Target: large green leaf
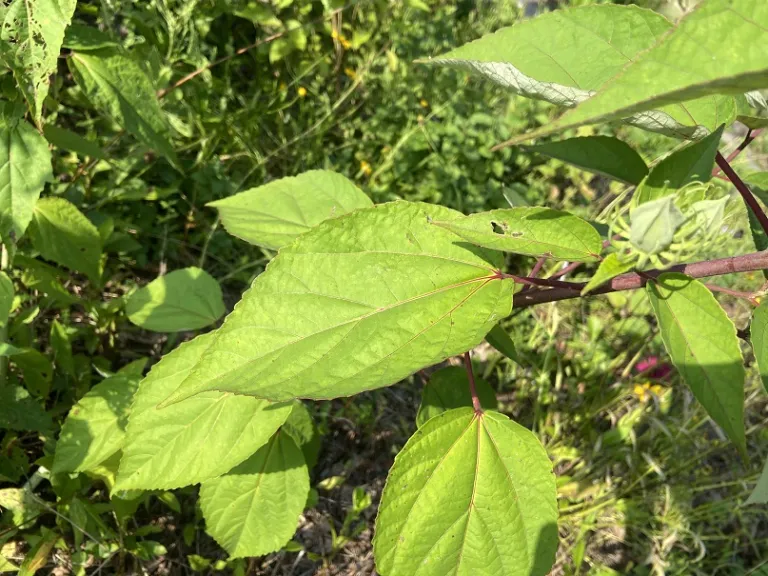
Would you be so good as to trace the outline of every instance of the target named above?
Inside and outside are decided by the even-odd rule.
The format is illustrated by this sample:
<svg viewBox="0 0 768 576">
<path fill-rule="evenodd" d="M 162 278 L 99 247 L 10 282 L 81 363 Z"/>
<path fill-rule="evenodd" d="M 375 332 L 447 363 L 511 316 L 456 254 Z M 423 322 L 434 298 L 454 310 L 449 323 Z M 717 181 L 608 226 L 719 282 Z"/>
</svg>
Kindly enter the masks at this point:
<svg viewBox="0 0 768 576">
<path fill-rule="evenodd" d="M 223 474 L 242 462 L 264 445 L 288 416 L 292 407 L 290 403 L 274 404 L 251 397 L 219 392 L 208 392 L 166 408 L 158 409 L 157 405 L 170 394 L 188 374 L 212 339 L 213 334 L 209 333 L 184 344 L 163 358 L 140 384 L 132 407 L 115 489 L 168 489 L 197 483 Z"/>
<path fill-rule="evenodd" d="M 422 391 L 422 398 L 416 418 L 417 427 L 423 426 L 428 420 L 441 413 L 456 408 L 473 406 L 466 370 L 462 367 L 450 366 L 436 371 L 429 377 L 429 381 Z M 499 406 L 493 389 L 488 382 L 481 378 L 476 378 L 475 382 L 479 399 L 483 408 L 494 410 Z"/>
<path fill-rule="evenodd" d="M 225 313 L 225 309 L 221 289 L 217 281 L 203 270 L 195 267 L 191 267 L 174 271 L 158 278 L 132 294 L 126 302 L 126 313 L 131 322 L 146 329 L 161 332 L 173 332 L 199 329 L 213 324 Z"/>
<path fill-rule="evenodd" d="M 768 300 L 761 303 L 754 311 L 750 327 L 751 341 L 755 357 L 763 384 L 766 390 L 768 390 Z"/>
<path fill-rule="evenodd" d="M 310 412 L 304 402 L 297 400 L 293 402 L 293 407 L 289 416 L 286 420 L 281 429 L 290 435 L 301 449 L 308 468 L 312 469 L 317 462 L 322 440 L 321 436 Z"/>
<path fill-rule="evenodd" d="M 495 411 L 477 414 L 470 408 L 460 408 L 440 414 L 419 428 L 396 458 L 386 483 L 377 517 L 374 549 L 377 571 L 384 576 L 410 575 L 415 576 L 544 576 L 552 567 L 558 542 L 555 479 L 549 457 L 531 432 Z"/>
<path fill-rule="evenodd" d="M 513 282 L 500 279 L 501 254 L 465 246 L 454 233 L 430 223 L 430 219 L 446 221 L 462 216 L 446 207 L 395 201 L 326 221 L 281 250 L 265 272 L 259 276 L 218 331 L 192 372 L 165 405 L 207 390 L 220 390 L 277 400 L 296 398 L 333 398 L 393 384 L 416 371 L 476 346 L 497 321 L 511 312 Z"/>
<path fill-rule="evenodd" d="M 652 200 L 634 208 L 631 212 L 631 221 L 630 240 L 634 247 L 647 254 L 656 254 L 666 249 L 672 242 L 675 234 L 685 220 L 683 215 L 674 202 L 675 196 L 664 196 L 656 200 Z"/>
<path fill-rule="evenodd" d="M 49 431 L 52 427 L 52 420 L 41 405 L 31 397 L 28 391 L 21 387 L 4 385 L 0 390 L 0 429 L 6 429 L 24 431 Z"/>
<path fill-rule="evenodd" d="M 30 230 L 30 236 L 34 247 L 44 257 L 70 269 L 85 273 L 92 281 L 99 283 L 100 276 L 101 238 L 97 228 L 75 206 L 65 199 L 57 197 L 47 197 L 38 201 L 34 208 L 33 225 Z"/>
<path fill-rule="evenodd" d="M 744 389 L 745 373 L 735 327 L 708 289 L 700 282 L 678 273 L 661 274 L 656 282 L 648 282 L 647 289 L 650 301 L 657 319 L 664 344 L 673 362 L 696 397 L 714 421 L 721 427 L 743 454 L 747 450 L 744 426 Z"/>
<path fill-rule="evenodd" d="M 525 136 L 526 139 L 582 125 L 614 120 L 660 107 L 715 94 L 738 94 L 768 86 L 768 45 L 764 41 L 765 31 L 768 27 L 768 3 L 754 0 L 703 0 L 696 8 L 682 19 L 669 34 L 663 36 L 654 47 L 637 56 L 618 74 L 599 88 L 597 94 L 542 129 Z M 591 54 L 585 52 L 578 54 L 584 58 L 585 66 L 598 66 L 599 60 Z"/>
<path fill-rule="evenodd" d="M 43 102 L 49 92 L 49 76 L 56 72 L 58 58 L 64 36 L 65 29 L 70 22 L 76 6 L 76 0 L 11 0 L 0 3 L 0 58 L 13 72 L 19 87 L 27 100 L 35 121 L 40 124 Z"/>
<path fill-rule="evenodd" d="M 572 107 L 587 100 L 607 81 L 618 74 L 641 53 L 655 45 L 672 26 L 664 17 L 651 11 L 631 6 L 618 6 L 608 4 L 558 10 L 498 31 L 429 61 L 433 63 L 466 69 L 479 74 L 522 96 L 543 100 L 561 106 Z M 722 123 L 735 117 L 736 105 L 733 97 L 709 96 L 696 101 L 668 106 L 663 109 L 643 112 L 634 116 L 626 114 L 625 122 L 646 129 L 676 137 L 701 137 Z"/>
<path fill-rule="evenodd" d="M 372 207 L 372 203 L 368 196 L 344 176 L 331 171 L 315 170 L 293 177 L 284 178 L 208 204 L 218 210 L 223 223 L 229 233 L 250 243 L 273 249 L 278 249 L 326 219 L 343 215 L 358 209 Z"/>
<path fill-rule="evenodd" d="M 200 494 L 200 504 L 206 523 L 206 530 L 232 557 L 261 556 L 278 550 L 291 539 L 295 531 L 309 491 L 309 474 L 301 451 L 289 434 L 279 432 L 247 460 L 223 476 L 202 483 Z"/>
<path fill-rule="evenodd" d="M 662 160 L 653 168 L 648 176 L 637 189 L 633 197 L 633 202 L 637 205 L 672 194 L 678 189 L 693 182 L 708 182 L 711 178 L 717 151 L 724 127 L 720 126 L 716 131 L 699 141 L 693 143 L 671 154 Z"/>
<path fill-rule="evenodd" d="M 588 262 L 598 260 L 602 245 L 602 241 L 598 232 L 587 222 L 568 213 L 539 207 L 518 207 L 520 208 L 499 209 L 454 219 L 445 222 L 435 219 L 433 224 L 448 229 L 470 243 L 490 249 L 541 257 L 541 256 L 564 260 Z"/>
<path fill-rule="evenodd" d="M 527 147 L 528 150 L 569 163 L 586 170 L 606 175 L 612 178 L 631 184 L 639 184 L 648 173 L 648 167 L 638 153 L 623 141 L 613 137 L 603 136 L 588 136 L 544 143 L 534 146 Z"/>
<path fill-rule="evenodd" d="M 32 218 L 34 207 L 46 182 L 52 180 L 51 155 L 45 140 L 31 125 L 23 121 L 4 118 L 0 114 L 0 237 L 6 242 L 12 238 L 17 241 L 24 233 Z"/>
<path fill-rule="evenodd" d="M 151 82 L 137 62 L 117 49 L 105 48 L 87 52 L 73 52 L 68 61 L 69 67 L 75 80 L 92 103 L 145 145 L 163 155 L 174 165 L 179 165 L 171 143 L 168 138 L 169 129 Z"/>
<path fill-rule="evenodd" d="M 106 379 L 95 386 L 72 408 L 62 427 L 54 457 L 53 472 L 79 472 L 93 469 L 121 449 L 124 441 L 128 415 L 134 394 L 138 386 L 138 378 L 119 374 Z"/>
</svg>

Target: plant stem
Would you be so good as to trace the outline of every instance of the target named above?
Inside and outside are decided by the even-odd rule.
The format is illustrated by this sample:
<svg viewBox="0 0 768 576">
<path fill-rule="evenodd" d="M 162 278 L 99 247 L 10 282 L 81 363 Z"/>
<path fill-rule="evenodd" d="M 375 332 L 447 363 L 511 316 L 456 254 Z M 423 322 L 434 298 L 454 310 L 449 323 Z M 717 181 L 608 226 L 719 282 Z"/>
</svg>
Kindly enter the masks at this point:
<svg viewBox="0 0 768 576">
<path fill-rule="evenodd" d="M 470 391 L 474 410 L 476 414 L 481 414 L 483 411 L 477 392 L 471 361 L 470 351 L 464 352 L 463 358 L 468 378 Z"/>
<path fill-rule="evenodd" d="M 726 258 L 672 266 L 665 270 L 648 270 L 641 273 L 633 272 L 617 276 L 602 286 L 589 293 L 594 295 L 642 288 L 647 282 L 647 277 L 654 278 L 665 272 L 680 272 L 695 278 L 718 276 L 726 274 L 762 270 L 768 268 L 768 251 Z M 514 308 L 524 308 L 544 303 L 577 298 L 581 297 L 579 290 L 585 285 L 581 283 L 568 283 L 569 287 L 557 287 L 550 289 L 542 289 L 516 293 L 514 297 Z"/>
<path fill-rule="evenodd" d="M 747 148 L 752 141 L 759 136 L 763 129 L 753 130 L 750 129 L 742 142 L 725 160 L 729 163 L 737 157 L 743 150 Z M 721 169 L 720 165 L 714 169 L 713 168 L 712 176 L 717 176 Z"/>
<path fill-rule="evenodd" d="M 740 291 L 735 290 L 708 283 L 703 284 L 711 291 L 718 292 L 733 296 L 739 298 L 746 299 L 752 304 L 756 306 L 758 304 L 754 298 L 753 293 Z"/>
<path fill-rule="evenodd" d="M 511 278 L 515 280 L 515 282 L 528 286 L 539 286 L 557 288 L 561 288 L 573 290 L 579 290 L 584 287 L 582 283 L 565 282 L 548 278 L 544 279 L 532 277 L 520 276 L 504 273 L 499 273 L 501 278 Z"/>
<path fill-rule="evenodd" d="M 716 155 L 716 161 L 718 165 L 740 193 L 744 201 L 757 218 L 766 234 L 768 234 L 768 218 L 747 186 L 736 173 L 725 158 L 718 152 Z"/>
<path fill-rule="evenodd" d="M 0 357 L 0 390 L 6 386 L 7 378 L 7 371 L 8 361 L 7 357 Z M 8 250 L 4 242 L 0 247 L 0 270 L 5 271 L 9 266 L 9 257 Z M 4 343 L 7 341 L 8 333 L 8 324 L 9 320 L 7 317 L 0 330 L 0 343 Z"/>
</svg>

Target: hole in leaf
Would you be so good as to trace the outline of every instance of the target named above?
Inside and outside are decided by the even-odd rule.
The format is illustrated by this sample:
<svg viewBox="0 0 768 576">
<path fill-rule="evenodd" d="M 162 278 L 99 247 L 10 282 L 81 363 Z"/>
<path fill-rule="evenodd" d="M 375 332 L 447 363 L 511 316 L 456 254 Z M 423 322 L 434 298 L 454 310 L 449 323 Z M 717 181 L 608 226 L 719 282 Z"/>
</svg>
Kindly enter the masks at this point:
<svg viewBox="0 0 768 576">
<path fill-rule="evenodd" d="M 504 235 L 505 233 L 505 228 L 501 225 L 498 223 L 492 220 L 491 224 L 493 232 L 496 234 Z"/>
</svg>

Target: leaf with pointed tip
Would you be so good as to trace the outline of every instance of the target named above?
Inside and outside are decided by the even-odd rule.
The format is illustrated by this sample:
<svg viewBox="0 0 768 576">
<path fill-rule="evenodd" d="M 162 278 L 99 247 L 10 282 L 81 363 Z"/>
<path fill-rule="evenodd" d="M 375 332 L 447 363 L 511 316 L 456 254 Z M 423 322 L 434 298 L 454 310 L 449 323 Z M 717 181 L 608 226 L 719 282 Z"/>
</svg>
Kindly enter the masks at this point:
<svg viewBox="0 0 768 576">
<path fill-rule="evenodd" d="M 766 463 L 760 476 L 755 486 L 746 503 L 747 504 L 764 504 L 768 503 L 768 460 Z"/>
<path fill-rule="evenodd" d="M 206 390 L 219 390 L 276 400 L 296 398 L 332 398 L 390 385 L 417 371 L 478 345 L 496 322 L 511 312 L 513 282 L 500 279 L 497 272 L 502 263 L 502 254 L 466 246 L 454 233 L 430 223 L 430 219 L 447 221 L 462 215 L 447 208 L 420 203 L 394 202 L 355 212 L 326 221 L 283 248 L 226 319 L 189 375 L 162 405 L 168 405 Z"/>
<path fill-rule="evenodd" d="M 609 253 L 601 262 L 598 268 L 593 276 L 582 290 L 580 294 L 584 295 L 597 288 L 613 278 L 631 270 L 634 266 L 634 261 L 622 261 L 619 257 L 617 253 Z"/>
<path fill-rule="evenodd" d="M 311 469 L 316 465 L 321 445 L 321 437 L 310 412 L 304 402 L 297 400 L 293 402 L 293 407 L 289 416 L 281 428 L 284 431 L 290 435 L 301 449 L 308 468 Z"/>
<path fill-rule="evenodd" d="M 615 120 L 656 108 L 715 94 L 738 94 L 768 86 L 768 45 L 762 40 L 768 25 L 768 3 L 752 0 L 704 0 L 681 20 L 671 32 L 663 36 L 652 48 L 638 55 L 621 71 L 599 88 L 596 94 L 542 129 L 529 133 L 518 140 L 538 137 L 582 125 Z M 596 60 L 584 59 L 592 66 Z"/>
<path fill-rule="evenodd" d="M 486 336 L 486 341 L 494 348 L 509 359 L 519 364 L 520 362 L 514 343 L 506 331 L 498 324 L 490 330 Z"/>
<path fill-rule="evenodd" d="M 754 311 L 750 327 L 751 342 L 757 364 L 764 387 L 768 392 L 768 301 L 764 301 Z"/>
<path fill-rule="evenodd" d="M 126 314 L 131 322 L 148 330 L 160 332 L 174 332 L 201 329 L 214 323 L 226 312 L 221 289 L 217 281 L 201 268 L 191 267 L 171 272 L 158 278 L 131 294 L 126 303 Z"/>
<path fill-rule="evenodd" d="M 522 207 L 518 208 L 500 209 L 470 215 L 445 222 L 435 219 L 433 224 L 451 231 L 468 242 L 485 248 L 532 256 L 584 262 L 597 261 L 602 247 L 602 241 L 598 232 L 587 222 L 568 213 L 539 207 Z"/>
<path fill-rule="evenodd" d="M 438 415 L 419 428 L 396 458 L 387 480 L 376 521 L 374 555 L 378 572 L 385 576 L 411 575 L 428 576 L 494 574 L 508 576 L 543 576 L 552 568 L 558 543 L 555 478 L 549 458 L 535 436 L 528 430 L 496 412 L 477 414 L 470 408 L 459 408 Z"/>
<path fill-rule="evenodd" d="M 422 397 L 416 419 L 417 426 L 421 427 L 430 419 L 439 414 L 452 409 L 473 406 L 467 375 L 464 367 L 450 366 L 436 371 L 430 375 L 428 383 L 422 390 Z M 479 399 L 483 408 L 489 410 L 495 410 L 499 405 L 494 391 L 488 382 L 481 378 L 476 378 L 476 387 Z"/>
<path fill-rule="evenodd" d="M 56 70 L 65 30 L 70 22 L 76 6 L 76 0 L 8 0 L 0 4 L 0 59 L 12 70 L 21 91 L 27 101 L 36 123 L 40 125 L 43 103 L 49 91 L 49 78 Z"/>
<path fill-rule="evenodd" d="M 73 52 L 67 61 L 71 72 L 76 82 L 90 102 L 148 147 L 166 157 L 172 165 L 177 166 L 178 160 L 171 143 L 168 138 L 169 129 L 151 82 L 138 63 L 126 55 L 121 50 L 110 48 L 101 49 L 85 52 Z"/>
<path fill-rule="evenodd" d="M 276 404 L 250 397 L 211 391 L 163 409 L 156 406 L 173 391 L 188 374 L 210 342 L 214 334 L 208 333 L 184 344 L 163 358 L 140 383 L 130 415 L 115 490 L 144 489 L 170 489 L 197 483 L 223 474 L 242 462 L 262 446 L 283 423 L 293 407 L 289 403 Z"/>
<path fill-rule="evenodd" d="M 571 164 L 588 171 L 598 173 L 631 184 L 639 184 L 648 173 L 648 167 L 638 153 L 623 141 L 613 137 L 603 136 L 587 136 L 549 142 L 527 147 L 525 149 Z"/>
<path fill-rule="evenodd" d="M 247 460 L 223 476 L 202 483 L 200 493 L 200 506 L 206 521 L 206 531 L 234 558 L 250 556 L 261 556 L 278 550 L 290 540 L 295 531 L 309 491 L 309 474 L 301 451 L 288 433 L 278 432 L 263 446 Z"/>
<path fill-rule="evenodd" d="M 632 6 L 618 6 L 608 4 L 556 10 L 500 30 L 431 60 L 427 63 L 462 68 L 481 75 L 519 95 L 549 102 L 559 106 L 572 107 L 586 101 L 604 84 L 644 51 L 655 45 L 672 26 L 662 15 Z M 721 123 L 732 120 L 736 113 L 735 99 L 729 96 L 707 96 L 696 101 L 674 104 L 658 110 L 646 110 L 636 115 L 625 115 L 624 122 L 648 130 L 679 138 L 703 137 Z"/>
<path fill-rule="evenodd" d="M 101 238 L 97 228 L 72 204 L 63 198 L 55 197 L 47 197 L 38 201 L 34 208 L 33 225 L 30 229 L 30 237 L 35 248 L 44 257 L 72 270 L 83 272 L 94 282 L 99 283 L 100 276 Z"/>
<path fill-rule="evenodd" d="M 674 235 L 685 220 L 683 214 L 675 205 L 673 196 L 666 196 L 656 200 L 652 200 L 634 208 L 631 212 L 631 220 L 630 241 L 634 247 L 647 254 L 656 254 L 666 249 L 672 243 Z"/>
<path fill-rule="evenodd" d="M 25 121 L 3 118 L 0 114 L 0 236 L 5 242 L 13 236 L 17 242 L 24 233 L 32 218 L 34 207 L 46 182 L 52 180 L 51 155 L 46 142 L 32 126 Z"/>
<path fill-rule="evenodd" d="M 125 430 L 133 397 L 138 385 L 138 378 L 121 375 L 116 375 L 106 379 L 95 386 L 75 404 L 62 426 L 54 457 L 53 472 L 80 472 L 90 470 L 99 465 L 122 448 L 125 437 Z"/>
<path fill-rule="evenodd" d="M 661 335 L 668 353 L 686 383 L 710 416 L 723 430 L 742 453 L 746 453 L 746 440 L 744 426 L 744 389 L 745 373 L 735 327 L 709 290 L 700 282 L 679 273 L 664 273 L 656 281 L 647 283 L 647 292 L 660 328 Z"/>
<path fill-rule="evenodd" d="M 87 139 L 75 133 L 60 127 L 52 125 L 47 125 L 44 129 L 45 138 L 52 144 L 60 149 L 74 152 L 81 157 L 86 157 L 95 158 L 103 160 L 107 160 L 107 155 L 99 146 L 96 142 Z"/>
<path fill-rule="evenodd" d="M 206 205 L 216 208 L 226 229 L 229 233 L 250 243 L 272 249 L 278 249 L 292 241 L 297 237 L 325 220 L 374 205 L 368 196 L 343 175 L 328 170 L 314 170 L 292 177 L 283 178 L 224 199 L 211 202 Z"/>
<path fill-rule="evenodd" d="M 720 126 L 715 132 L 704 138 L 672 153 L 657 164 L 637 189 L 633 197 L 634 204 L 639 205 L 672 194 L 680 188 L 693 182 L 708 182 L 711 178 L 717 152 L 724 126 Z"/>
</svg>

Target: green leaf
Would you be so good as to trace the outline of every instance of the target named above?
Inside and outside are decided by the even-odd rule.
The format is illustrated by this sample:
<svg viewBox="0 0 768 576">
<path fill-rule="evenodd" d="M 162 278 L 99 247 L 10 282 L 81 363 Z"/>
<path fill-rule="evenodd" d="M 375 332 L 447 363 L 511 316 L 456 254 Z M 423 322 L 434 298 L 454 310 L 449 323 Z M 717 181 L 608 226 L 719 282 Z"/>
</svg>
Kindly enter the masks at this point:
<svg viewBox="0 0 768 576">
<path fill-rule="evenodd" d="M 639 184 L 648 173 L 648 168 L 638 153 L 623 141 L 613 137 L 603 136 L 587 136 L 545 143 L 525 148 L 531 151 L 572 164 L 587 171 L 598 173 L 631 184 Z"/>
<path fill-rule="evenodd" d="M 208 203 L 207 206 L 215 207 L 219 212 L 222 222 L 229 233 L 250 243 L 272 249 L 278 249 L 327 219 L 340 216 L 358 209 L 367 208 L 373 205 L 370 198 L 345 177 L 332 171 L 315 170 L 293 177 L 283 178 L 218 201 Z"/>
<path fill-rule="evenodd" d="M 633 197 L 633 202 L 637 205 L 672 194 L 678 189 L 693 182 L 708 182 L 711 178 L 717 151 L 724 127 L 720 126 L 717 130 L 705 138 L 674 152 L 665 158 L 652 168 L 651 172 L 638 188 Z"/>
<path fill-rule="evenodd" d="M 159 332 L 174 332 L 200 329 L 213 324 L 226 312 L 221 289 L 217 281 L 203 270 L 195 267 L 190 267 L 177 270 L 156 279 L 144 287 L 131 294 L 126 303 L 126 314 L 131 322 L 143 328 Z"/>
<path fill-rule="evenodd" d="M 52 429 L 52 421 L 41 405 L 31 397 L 28 391 L 21 387 L 3 386 L 0 390 L 0 429 L 24 431 L 47 431 Z"/>
<path fill-rule="evenodd" d="M 309 491 L 309 475 L 302 453 L 290 435 L 278 432 L 250 458 L 223 476 L 203 483 L 200 492 L 200 504 L 206 523 L 206 531 L 234 558 L 264 555 L 279 550 L 294 534 Z"/>
<path fill-rule="evenodd" d="M 768 460 L 766 463 L 754 489 L 745 503 L 746 505 L 755 504 L 764 504 L 768 503 Z"/>
<path fill-rule="evenodd" d="M 34 128 L 26 122 L 3 118 L 0 114 L 0 236 L 6 243 L 10 239 L 18 241 L 24 233 L 32 218 L 34 207 L 46 182 L 52 180 L 51 155 L 46 142 Z"/>
<path fill-rule="evenodd" d="M 382 496 L 373 544 L 377 570 L 383 576 L 413 575 L 426 576 L 471 576 L 485 574 L 512 576 L 543 576 L 552 568 L 558 543 L 556 491 L 552 465 L 545 451 L 531 432 L 495 411 L 476 415 L 471 408 L 460 408 L 440 414 L 418 429 L 395 459 Z"/>
<path fill-rule="evenodd" d="M 622 261 L 617 253 L 610 253 L 602 260 L 598 268 L 593 276 L 582 290 L 580 294 L 584 295 L 597 288 L 613 278 L 633 269 L 634 265 L 634 261 Z"/>
<path fill-rule="evenodd" d="M 508 333 L 498 324 L 490 330 L 486 336 L 486 340 L 490 345 L 509 359 L 519 364 L 521 363 L 517 354 L 515 346 Z"/>
<path fill-rule="evenodd" d="M 131 404 L 138 385 L 138 378 L 121 375 L 115 375 L 100 382 L 75 404 L 64 423 L 57 443 L 52 471 L 56 473 L 61 472 L 81 472 L 90 470 L 102 463 L 122 448 L 125 438 L 125 431 Z"/>
<path fill-rule="evenodd" d="M 748 185 L 752 193 L 765 205 L 768 200 L 768 172 L 750 174 L 744 177 L 744 180 Z M 768 236 L 757 218 L 751 210 L 746 209 L 750 229 L 755 246 L 758 251 L 762 251 L 768 249 Z M 763 270 L 763 274 L 768 280 L 768 270 Z"/>
<path fill-rule="evenodd" d="M 673 362 L 696 397 L 713 420 L 721 427 L 742 453 L 746 453 L 746 443 L 744 426 L 744 386 L 745 374 L 735 327 L 709 290 L 700 282 L 678 273 L 661 274 L 656 282 L 649 282 L 647 289 L 650 301 L 657 319 L 664 344 Z"/>
<path fill-rule="evenodd" d="M 22 270 L 22 282 L 29 290 L 36 290 L 46 295 L 59 307 L 66 307 L 79 301 L 75 296 L 65 289 L 56 276 L 61 272 L 54 267 L 32 258 L 17 254 L 14 259 L 14 263 L 18 268 Z"/>
<path fill-rule="evenodd" d="M 223 392 L 208 392 L 166 408 L 158 409 L 157 404 L 167 397 L 189 373 L 211 341 L 213 334 L 209 333 L 184 344 L 163 358 L 140 384 L 131 412 L 115 490 L 144 489 L 169 489 L 194 484 L 223 474 L 242 462 L 264 445 L 289 415 L 292 404 L 274 404 L 247 396 L 238 396 Z"/>
<path fill-rule="evenodd" d="M 462 215 L 446 208 L 420 203 L 397 202 L 379 205 L 324 222 L 281 250 L 265 272 L 258 277 L 216 334 L 193 371 L 163 406 L 211 389 L 277 400 L 296 398 L 332 398 L 390 385 L 419 370 L 478 345 L 494 324 L 511 312 L 513 281 L 499 279 L 497 272 L 502 263 L 502 254 L 467 247 L 447 229 L 431 225 L 429 219 L 447 221 Z"/>
<path fill-rule="evenodd" d="M 57 148 L 74 152 L 80 156 L 106 160 L 107 156 L 97 143 L 86 139 L 75 133 L 65 129 L 52 125 L 47 125 L 44 129 L 44 134 L 46 139 Z"/>
<path fill-rule="evenodd" d="M 429 61 L 431 63 L 465 69 L 479 74 L 519 95 L 549 102 L 559 106 L 572 107 L 587 100 L 607 81 L 620 73 L 625 66 L 651 47 L 673 27 L 662 15 L 632 6 L 618 6 L 607 4 L 556 10 L 500 30 Z M 712 96 L 635 115 L 627 114 L 623 121 L 641 128 L 679 138 L 702 137 L 725 120 L 735 118 L 736 104 L 732 97 Z"/>
<path fill-rule="evenodd" d="M 176 155 L 168 136 L 169 129 L 151 82 L 137 62 L 124 54 L 119 50 L 106 48 L 87 52 L 73 52 L 68 60 L 69 68 L 76 82 L 93 105 L 105 113 L 142 143 L 166 157 L 172 165 L 178 166 Z"/>
<path fill-rule="evenodd" d="M 12 309 L 15 291 L 14 288 L 13 283 L 5 272 L 0 272 L 0 329 L 6 326 Z"/>
<path fill-rule="evenodd" d="M 764 387 L 768 392 L 768 300 L 761 303 L 754 311 L 750 327 L 751 342 L 757 364 Z"/>
<path fill-rule="evenodd" d="M 672 242 L 674 235 L 685 220 L 683 214 L 674 204 L 675 196 L 666 196 L 656 200 L 652 200 L 634 208 L 631 212 L 631 220 L 630 241 L 635 248 L 647 254 L 655 254 L 667 249 Z"/>
<path fill-rule="evenodd" d="M 92 26 L 88 26 L 75 22 L 67 28 L 64 36 L 63 47 L 71 50 L 80 52 L 96 50 L 103 48 L 116 48 L 120 45 L 107 34 Z"/>
<path fill-rule="evenodd" d="M 36 123 L 40 124 L 43 104 L 49 90 L 49 76 L 56 72 L 58 58 L 64 36 L 65 28 L 69 25 L 76 6 L 76 0 L 11 0 L 0 4 L 0 58 L 13 72 L 19 87 L 28 103 Z"/>
<path fill-rule="evenodd" d="M 660 107 L 715 94 L 737 94 L 768 86 L 768 48 L 762 40 L 768 25 L 768 4 L 751 0 L 703 0 L 652 48 L 638 55 L 618 74 L 599 88 L 597 94 L 542 129 L 526 135 L 527 139 L 583 125 L 614 120 Z M 590 58 L 583 58 L 586 66 L 600 61 L 590 53 Z"/>
<path fill-rule="evenodd" d="M 290 435 L 301 449 L 308 468 L 312 469 L 317 462 L 322 440 L 312 416 L 304 403 L 298 400 L 293 402 L 293 407 L 289 416 L 283 425 L 281 429 Z"/>
<path fill-rule="evenodd" d="M 493 210 L 443 222 L 435 219 L 433 223 L 437 226 L 446 228 L 470 243 L 489 249 L 540 257 L 542 256 L 562 260 L 586 262 L 598 260 L 602 247 L 602 241 L 598 232 L 587 222 L 568 213 L 539 207 L 521 207 L 515 208 Z"/>
<path fill-rule="evenodd" d="M 18 567 L 0 553 L 0 573 L 8 573 L 12 572 L 14 573 L 18 571 Z"/>
<path fill-rule="evenodd" d="M 419 428 L 429 420 L 439 414 L 456 408 L 473 406 L 467 375 L 464 367 L 450 366 L 438 370 L 431 375 L 427 384 L 422 391 L 422 398 L 416 418 L 416 423 Z M 495 410 L 498 406 L 495 392 L 488 382 L 481 378 L 476 378 L 476 387 L 481 404 L 484 409 Z"/>
<path fill-rule="evenodd" d="M 101 239 L 97 228 L 75 206 L 65 199 L 57 197 L 47 197 L 38 201 L 34 208 L 33 225 L 30 230 L 30 237 L 35 248 L 43 257 L 67 268 L 84 273 L 95 283 L 100 283 Z"/>
<path fill-rule="evenodd" d="M 74 358 L 72 352 L 71 332 L 68 331 L 65 325 L 54 319 L 51 323 L 50 335 L 49 339 L 55 365 L 65 374 L 76 379 L 76 372 Z"/>
<path fill-rule="evenodd" d="M 25 348 L 17 351 L 13 354 L 12 360 L 23 373 L 23 381 L 26 388 L 35 395 L 41 398 L 47 397 L 49 393 L 53 374 L 53 367 L 51 361 L 42 353 L 32 348 Z"/>
</svg>

